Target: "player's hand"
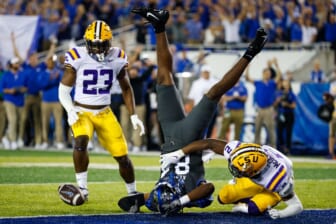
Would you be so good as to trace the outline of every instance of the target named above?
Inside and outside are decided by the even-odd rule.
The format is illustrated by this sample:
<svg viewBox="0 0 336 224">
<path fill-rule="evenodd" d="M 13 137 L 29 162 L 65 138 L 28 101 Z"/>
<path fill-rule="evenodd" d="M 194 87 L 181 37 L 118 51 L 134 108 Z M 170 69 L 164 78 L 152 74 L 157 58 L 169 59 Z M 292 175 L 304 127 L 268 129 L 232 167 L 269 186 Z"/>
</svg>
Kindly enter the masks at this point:
<svg viewBox="0 0 336 224">
<path fill-rule="evenodd" d="M 131 118 L 131 122 L 133 126 L 134 131 L 135 129 L 136 131 L 139 125 L 140 128 L 140 136 L 144 135 L 145 133 L 145 131 L 143 123 L 138 117 L 135 113 L 134 115 L 131 115 L 130 120 Z"/>
<path fill-rule="evenodd" d="M 71 126 L 77 122 L 79 118 L 78 114 L 80 111 L 80 109 L 76 108 L 74 108 L 70 110 L 67 115 L 68 115 L 68 124 Z"/>
<path fill-rule="evenodd" d="M 184 153 L 181 149 L 170 153 L 164 154 L 159 157 L 161 157 L 160 161 L 161 165 L 161 168 L 164 170 L 170 166 L 171 164 L 175 164 L 184 156 L 186 155 Z"/>
<path fill-rule="evenodd" d="M 272 219 L 276 219 L 281 218 L 279 210 L 275 209 L 269 209 L 268 212 L 269 215 Z"/>
<path fill-rule="evenodd" d="M 212 160 L 215 154 L 212 150 L 203 150 L 202 153 L 202 161 L 206 163 L 210 162 L 210 160 Z"/>
</svg>

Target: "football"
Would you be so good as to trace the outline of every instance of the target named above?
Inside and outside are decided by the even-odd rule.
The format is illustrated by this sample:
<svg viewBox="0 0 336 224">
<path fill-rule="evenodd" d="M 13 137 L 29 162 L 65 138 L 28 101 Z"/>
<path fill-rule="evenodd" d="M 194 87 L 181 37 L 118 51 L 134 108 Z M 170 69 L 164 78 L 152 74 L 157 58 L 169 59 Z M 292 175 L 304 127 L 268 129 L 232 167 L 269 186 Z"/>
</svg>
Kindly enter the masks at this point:
<svg viewBox="0 0 336 224">
<path fill-rule="evenodd" d="M 76 206 L 82 205 L 85 201 L 85 198 L 80 189 L 76 186 L 72 184 L 62 184 L 58 187 L 58 191 L 60 199 L 65 203 L 69 205 Z"/>
</svg>

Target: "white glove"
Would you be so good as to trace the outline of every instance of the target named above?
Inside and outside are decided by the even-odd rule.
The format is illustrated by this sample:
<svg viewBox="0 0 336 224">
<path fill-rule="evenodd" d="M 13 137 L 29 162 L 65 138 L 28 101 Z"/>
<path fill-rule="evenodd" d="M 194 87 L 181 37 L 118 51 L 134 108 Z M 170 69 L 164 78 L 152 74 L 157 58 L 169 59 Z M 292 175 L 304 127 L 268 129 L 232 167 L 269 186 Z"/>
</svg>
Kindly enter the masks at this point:
<svg viewBox="0 0 336 224">
<path fill-rule="evenodd" d="M 72 108 L 68 113 L 67 116 L 68 114 L 68 124 L 71 126 L 77 122 L 79 118 L 78 113 L 79 111 L 80 113 L 80 109 L 76 108 Z"/>
<path fill-rule="evenodd" d="M 280 214 L 279 210 L 275 209 L 269 209 L 268 212 L 269 216 L 273 219 L 281 218 L 280 215 Z"/>
<path fill-rule="evenodd" d="M 212 150 L 203 150 L 202 153 L 202 158 L 203 162 L 207 163 L 211 161 L 209 160 L 212 160 L 215 154 Z"/>
<path fill-rule="evenodd" d="M 164 171 L 168 166 L 169 168 L 169 165 L 178 163 L 178 162 L 181 158 L 185 156 L 184 152 L 181 149 L 170 153 L 164 154 L 159 157 L 161 157 L 160 161 L 161 165 L 161 167 Z"/>
<path fill-rule="evenodd" d="M 138 117 L 135 113 L 134 115 L 131 115 L 130 117 L 133 127 L 134 130 L 137 130 L 137 126 L 139 126 L 141 130 L 140 131 L 140 136 L 144 135 L 145 133 L 145 131 L 143 123 Z"/>
</svg>

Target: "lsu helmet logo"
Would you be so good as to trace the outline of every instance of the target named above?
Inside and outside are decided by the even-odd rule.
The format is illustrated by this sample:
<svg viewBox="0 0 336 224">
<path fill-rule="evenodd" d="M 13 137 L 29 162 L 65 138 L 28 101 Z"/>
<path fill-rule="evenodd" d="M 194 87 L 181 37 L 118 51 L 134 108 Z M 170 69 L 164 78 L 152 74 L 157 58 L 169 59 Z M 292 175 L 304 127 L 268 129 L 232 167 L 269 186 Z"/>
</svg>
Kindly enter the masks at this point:
<svg viewBox="0 0 336 224">
<path fill-rule="evenodd" d="M 260 145 L 251 143 L 242 143 L 237 148 L 232 151 L 231 157 L 229 163 L 229 169 L 232 175 L 236 177 L 252 177 L 258 175 L 263 169 L 266 166 L 268 158 L 265 152 L 262 150 Z"/>
</svg>

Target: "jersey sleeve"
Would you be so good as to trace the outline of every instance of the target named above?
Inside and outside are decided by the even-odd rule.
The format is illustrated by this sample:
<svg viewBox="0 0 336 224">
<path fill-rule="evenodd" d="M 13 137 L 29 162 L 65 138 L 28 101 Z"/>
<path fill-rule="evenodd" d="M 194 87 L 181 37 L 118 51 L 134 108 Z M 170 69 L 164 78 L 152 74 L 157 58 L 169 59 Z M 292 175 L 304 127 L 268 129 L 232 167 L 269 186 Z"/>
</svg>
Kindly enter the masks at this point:
<svg viewBox="0 0 336 224">
<path fill-rule="evenodd" d="M 112 53 L 111 57 L 113 58 L 114 66 L 115 64 L 114 69 L 118 76 L 121 70 L 121 69 L 128 66 L 128 58 L 126 52 L 122 49 L 117 47 L 113 47 L 112 49 Z"/>
<path fill-rule="evenodd" d="M 64 63 L 69 65 L 77 70 L 79 68 L 80 62 L 83 57 L 83 54 L 81 49 L 77 47 L 71 49 L 65 53 L 65 61 Z"/>
</svg>

